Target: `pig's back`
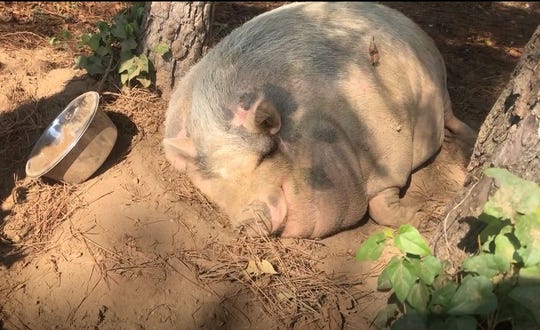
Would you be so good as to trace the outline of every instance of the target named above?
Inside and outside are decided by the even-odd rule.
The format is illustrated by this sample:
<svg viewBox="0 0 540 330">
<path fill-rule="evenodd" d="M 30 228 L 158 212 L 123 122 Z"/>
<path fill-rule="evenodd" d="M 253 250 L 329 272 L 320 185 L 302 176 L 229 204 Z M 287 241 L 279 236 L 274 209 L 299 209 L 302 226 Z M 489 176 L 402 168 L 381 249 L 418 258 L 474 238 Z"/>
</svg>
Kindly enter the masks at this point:
<svg viewBox="0 0 540 330">
<path fill-rule="evenodd" d="M 348 3 L 299 3 L 285 6 L 259 16 L 235 30 L 218 44 L 198 65 L 197 80 L 194 87 L 194 99 L 202 103 L 193 108 L 213 107 L 204 116 L 214 115 L 219 123 L 227 120 L 223 112 L 237 101 L 239 94 L 256 87 L 271 86 L 275 92 L 272 96 L 283 116 L 288 116 L 299 125 L 308 116 L 325 118 L 339 124 L 359 153 L 369 151 L 371 161 L 363 162 L 365 173 L 374 173 L 373 168 L 386 175 L 367 179 L 375 183 L 372 191 L 377 191 L 378 181 L 390 181 L 402 186 L 410 170 L 418 166 L 435 152 L 442 143 L 444 95 L 446 77 L 442 57 L 427 34 L 409 19 L 395 10 L 372 3 Z M 435 142 L 411 144 L 422 129 L 421 137 Z M 285 126 L 280 134 L 286 137 L 295 135 Z M 377 47 L 377 55 L 370 55 L 370 43 Z M 402 143 L 397 153 L 394 147 Z"/>
<path fill-rule="evenodd" d="M 341 79 L 351 64 L 364 69 L 366 75 L 371 76 L 372 68 L 369 46 L 373 38 L 380 54 L 381 70 L 385 70 L 384 66 L 403 69 L 403 63 L 418 65 L 428 68 L 444 79 L 444 73 L 441 74 L 442 60 L 431 39 L 413 22 L 395 10 L 372 3 L 354 2 L 350 3 L 298 3 L 284 6 L 256 17 L 235 30 L 214 48 L 205 59 L 205 67 L 214 69 L 214 78 L 221 78 L 217 73 L 221 72 L 227 83 L 242 84 L 241 77 L 245 83 L 258 84 L 264 81 L 283 83 L 296 78 L 302 79 L 309 77 L 317 80 L 334 81 Z M 235 77 L 228 76 L 234 71 Z"/>
</svg>

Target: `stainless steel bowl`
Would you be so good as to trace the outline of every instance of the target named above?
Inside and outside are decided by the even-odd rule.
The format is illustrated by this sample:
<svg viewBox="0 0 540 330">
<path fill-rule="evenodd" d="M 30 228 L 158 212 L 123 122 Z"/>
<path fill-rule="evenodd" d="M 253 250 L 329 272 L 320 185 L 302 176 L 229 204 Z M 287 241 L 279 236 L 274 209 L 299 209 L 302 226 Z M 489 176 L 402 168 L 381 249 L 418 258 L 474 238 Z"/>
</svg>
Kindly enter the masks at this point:
<svg viewBox="0 0 540 330">
<path fill-rule="evenodd" d="M 72 100 L 47 128 L 35 145 L 26 164 L 26 173 L 28 177 L 36 178 L 43 176 L 69 183 L 80 183 L 88 179 L 103 163 L 110 153 L 117 139 L 117 129 L 107 115 L 99 109 L 99 94 L 95 92 L 87 92 Z"/>
</svg>

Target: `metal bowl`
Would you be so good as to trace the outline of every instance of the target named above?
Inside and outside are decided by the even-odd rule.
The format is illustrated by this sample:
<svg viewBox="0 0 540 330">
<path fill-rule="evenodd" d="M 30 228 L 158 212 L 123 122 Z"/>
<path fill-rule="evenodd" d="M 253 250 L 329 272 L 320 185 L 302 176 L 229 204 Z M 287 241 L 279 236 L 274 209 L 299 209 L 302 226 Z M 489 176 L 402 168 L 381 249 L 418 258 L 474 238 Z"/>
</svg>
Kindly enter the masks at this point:
<svg viewBox="0 0 540 330">
<path fill-rule="evenodd" d="M 80 183 L 88 179 L 103 163 L 110 153 L 117 139 L 117 128 L 105 113 L 99 110 L 99 94 L 95 92 L 87 92 L 72 100 L 68 105 L 54 120 L 47 128 L 35 145 L 26 164 L 26 173 L 28 177 L 36 178 L 42 176 L 69 183 Z"/>
</svg>

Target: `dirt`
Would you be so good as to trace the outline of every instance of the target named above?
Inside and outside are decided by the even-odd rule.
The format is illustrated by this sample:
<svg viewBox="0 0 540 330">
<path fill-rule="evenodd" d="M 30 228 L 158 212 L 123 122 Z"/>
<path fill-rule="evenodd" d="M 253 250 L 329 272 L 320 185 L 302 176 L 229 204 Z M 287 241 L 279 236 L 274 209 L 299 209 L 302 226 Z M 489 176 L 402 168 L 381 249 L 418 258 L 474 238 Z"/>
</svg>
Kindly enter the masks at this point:
<svg viewBox="0 0 540 330">
<path fill-rule="evenodd" d="M 74 56 L 78 54 L 77 36 L 94 28 L 97 20 L 109 21 L 126 3 L 101 4 L 92 2 L 38 3 L 0 2 L 0 204 L 0 325 L 5 329 L 78 328 L 113 329 L 152 328 L 235 328 L 343 328 L 366 329 L 372 327 L 376 312 L 388 302 L 389 294 L 375 291 L 377 274 L 382 270 L 383 262 L 361 263 L 354 260 L 355 251 L 366 237 L 382 228 L 369 221 L 358 227 L 321 240 L 269 239 L 239 237 L 229 226 L 227 220 L 181 175 L 174 171 L 164 159 L 160 144 L 165 102 L 149 92 L 138 90 L 120 93 L 111 86 L 102 95 L 101 106 L 118 128 L 118 141 L 107 161 L 93 177 L 79 185 L 68 185 L 45 179 L 32 180 L 25 177 L 24 167 L 33 145 L 48 124 L 68 103 L 81 93 L 99 88 L 98 81 L 71 67 Z M 417 22 L 434 38 L 447 63 L 449 88 L 456 115 L 477 130 L 507 82 L 526 42 L 540 21 L 540 5 L 532 2 L 403 3 L 391 2 L 390 6 L 400 10 Z M 406 203 L 422 205 L 421 232 L 428 238 L 432 235 L 454 195 L 464 181 L 467 158 L 453 142 L 447 142 L 433 162 L 414 174 L 405 196 Z M 249 2 L 245 3 L 216 3 L 214 32 L 216 41 L 237 25 L 282 3 Z M 50 45 L 49 38 L 54 36 L 60 41 Z M 267 265 L 260 269 L 252 265 Z"/>
</svg>

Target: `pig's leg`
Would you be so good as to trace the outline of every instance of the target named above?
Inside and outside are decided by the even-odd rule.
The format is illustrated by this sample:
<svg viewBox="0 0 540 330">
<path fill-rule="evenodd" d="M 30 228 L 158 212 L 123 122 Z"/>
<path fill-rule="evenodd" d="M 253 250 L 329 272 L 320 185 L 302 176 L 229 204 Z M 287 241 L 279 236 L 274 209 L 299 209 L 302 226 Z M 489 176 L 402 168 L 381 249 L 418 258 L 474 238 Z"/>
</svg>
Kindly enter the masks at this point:
<svg viewBox="0 0 540 330">
<path fill-rule="evenodd" d="M 237 223 L 233 222 L 233 226 L 237 228 L 245 235 L 251 237 L 265 236 L 269 235 L 272 231 L 272 222 L 271 217 L 270 210 L 266 204 L 260 202 L 258 203 L 253 203 L 247 208 L 243 210 L 241 216 L 241 220 Z"/>
<path fill-rule="evenodd" d="M 396 227 L 402 224 L 408 223 L 409 224 L 415 225 L 415 215 L 419 208 L 406 207 L 401 204 L 399 194 L 399 188 L 394 187 L 383 190 L 369 200 L 369 215 L 374 221 L 381 225 Z"/>
<path fill-rule="evenodd" d="M 273 193 L 266 196 L 260 196 L 260 198 L 253 201 L 242 210 L 237 223 L 233 223 L 233 226 L 238 227 L 246 236 L 264 236 L 278 233 L 282 228 L 286 219 L 288 210 L 286 201 L 282 189 L 276 189 Z"/>
<path fill-rule="evenodd" d="M 460 120 L 454 115 L 448 93 L 445 93 L 444 116 L 445 136 L 445 140 L 450 141 L 455 135 L 464 142 L 470 147 L 474 146 L 475 141 L 477 136 L 476 132 L 466 124 Z"/>
</svg>

